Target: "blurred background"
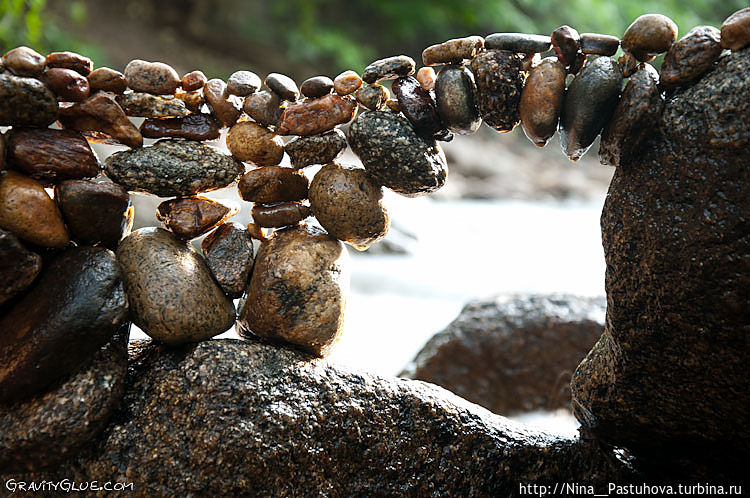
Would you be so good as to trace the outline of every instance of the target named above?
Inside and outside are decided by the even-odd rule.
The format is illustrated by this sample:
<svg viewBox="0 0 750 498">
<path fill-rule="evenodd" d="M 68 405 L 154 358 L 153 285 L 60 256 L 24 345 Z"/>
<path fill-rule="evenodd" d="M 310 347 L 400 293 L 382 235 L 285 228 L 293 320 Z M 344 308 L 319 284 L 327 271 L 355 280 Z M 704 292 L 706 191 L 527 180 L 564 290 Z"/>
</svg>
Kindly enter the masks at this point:
<svg viewBox="0 0 750 498">
<path fill-rule="evenodd" d="M 332 360 L 385 375 L 397 375 L 431 336 L 450 322 L 468 300 L 500 293 L 563 292 L 586 295 L 604 295 L 604 264 L 599 231 L 599 214 L 613 170 L 596 162 L 597 143 L 579 163 L 570 163 L 561 152 L 557 135 L 541 150 L 527 140 L 520 128 L 502 136 L 484 126 L 478 133 L 443 144 L 451 171 L 445 188 L 432 196 L 412 199 L 386 195 L 393 223 L 390 237 L 363 254 L 353 250 L 352 289 L 344 336 Z M 405 53 L 420 63 L 422 48 L 453 37 L 507 31 L 547 34 L 564 23 L 582 32 L 598 32 L 620 36 L 634 18 L 645 13 L 664 13 L 678 24 L 681 36 L 698 24 L 720 25 L 730 13 L 747 6 L 746 0 L 452 0 L 448 1 L 420 0 L 294 0 L 288 1 L 194 0 L 122 0 L 116 1 L 0 0 L 0 50 L 26 44 L 42 53 L 67 49 L 91 56 L 97 67 L 107 66 L 120 70 L 133 58 L 167 62 L 181 74 L 199 68 L 209 77 L 225 78 L 238 69 L 252 70 L 263 78 L 269 72 L 285 72 L 298 82 L 321 73 L 333 77 L 347 68 L 360 72 L 372 60 Z M 159 200 L 141 199 L 136 210 L 140 225 L 154 223 L 153 210 Z M 101 158 L 117 148 L 96 146 Z M 246 208 L 237 221 L 248 221 Z M 217 195 L 236 198 L 236 191 Z M 358 161 L 349 151 L 344 160 Z"/>
</svg>

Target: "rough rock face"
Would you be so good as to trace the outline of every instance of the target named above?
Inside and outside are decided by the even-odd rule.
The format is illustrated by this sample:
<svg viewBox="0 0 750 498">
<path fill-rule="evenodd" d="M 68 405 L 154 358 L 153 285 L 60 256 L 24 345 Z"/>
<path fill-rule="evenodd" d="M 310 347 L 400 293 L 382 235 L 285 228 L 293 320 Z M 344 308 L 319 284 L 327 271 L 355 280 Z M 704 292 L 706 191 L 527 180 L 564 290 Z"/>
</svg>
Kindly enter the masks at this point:
<svg viewBox="0 0 750 498">
<path fill-rule="evenodd" d="M 569 406 L 570 400 L 569 382 L 573 371 L 600 336 L 604 325 L 605 303 L 604 298 L 590 298 L 562 295 L 532 295 L 528 296 L 501 296 L 494 299 L 469 303 L 447 328 L 430 339 L 406 371 L 400 375 L 439 385 L 470 401 L 477 403 L 496 413 L 504 414 L 541 408 L 550 409 Z"/>
<path fill-rule="evenodd" d="M 750 202 L 746 191 L 750 182 L 750 101 L 746 98 L 750 88 L 750 48 L 723 57 L 713 71 L 694 86 L 674 94 L 666 104 L 658 133 L 645 142 L 642 153 L 626 161 L 614 174 L 601 219 L 607 266 L 606 280 L 608 300 L 607 325 L 603 336 L 575 373 L 572 384 L 574 410 L 581 423 L 603 441 L 625 447 L 654 469 L 665 468 L 688 474 L 692 479 L 730 477 L 746 479 L 745 465 L 750 454 L 750 377 L 746 374 L 750 358 L 748 343 L 750 279 Z"/>
<path fill-rule="evenodd" d="M 58 104 L 54 95 L 41 81 L 31 78 L 18 77 L 8 73 L 0 73 L 0 126 L 29 126 L 46 127 L 56 119 L 58 111 Z"/>
<path fill-rule="evenodd" d="M 253 342 L 216 340 L 181 349 L 161 349 L 147 343 L 135 343 L 122 409 L 98 445 L 71 464 L 57 470 L 55 474 L 78 478 L 102 476 L 133 482 L 136 496 L 187 494 L 221 496 L 293 496 L 316 494 L 339 496 L 517 496 L 520 483 L 562 480 L 592 483 L 621 482 L 630 478 L 624 465 L 592 443 L 554 438 L 529 430 L 439 389 L 420 382 L 383 378 L 335 367 L 294 351 Z"/>
</svg>

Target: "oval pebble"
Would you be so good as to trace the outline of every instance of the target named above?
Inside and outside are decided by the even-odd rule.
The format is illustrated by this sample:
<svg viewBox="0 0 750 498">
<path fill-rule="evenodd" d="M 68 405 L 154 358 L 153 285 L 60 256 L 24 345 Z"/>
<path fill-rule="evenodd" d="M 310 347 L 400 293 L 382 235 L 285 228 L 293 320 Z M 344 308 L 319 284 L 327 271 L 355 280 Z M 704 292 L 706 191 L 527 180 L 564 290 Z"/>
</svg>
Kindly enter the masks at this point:
<svg viewBox="0 0 750 498">
<path fill-rule="evenodd" d="M 692 29 L 683 37 L 671 46 L 663 60 L 660 73 L 660 85 L 664 88 L 673 88 L 686 85 L 695 80 L 711 69 L 722 53 L 721 40 L 721 33 L 717 28 L 710 26 L 699 26 Z"/>
<path fill-rule="evenodd" d="M 89 83 L 91 92 L 98 91 L 104 91 L 119 94 L 123 93 L 127 88 L 127 81 L 121 72 L 105 67 L 94 69 L 87 77 Z"/>
<path fill-rule="evenodd" d="M 276 126 L 280 120 L 283 110 L 281 106 L 281 100 L 279 96 L 273 92 L 269 91 L 261 91 L 252 94 L 246 97 L 243 104 L 243 109 L 245 113 L 258 123 L 264 126 Z"/>
<path fill-rule="evenodd" d="M 349 95 L 355 92 L 362 86 L 363 82 L 359 75 L 355 72 L 351 70 L 347 70 L 338 75 L 334 80 L 334 90 L 338 95 L 343 96 Z"/>
<path fill-rule="evenodd" d="M 299 169 L 316 164 L 326 164 L 336 159 L 342 155 L 347 146 L 346 138 L 341 130 L 336 129 L 323 134 L 304 137 L 296 137 L 285 144 L 285 151 L 289 157 L 293 168 Z"/>
<path fill-rule="evenodd" d="M 576 30 L 567 25 L 563 25 L 553 31 L 550 37 L 551 38 L 552 46 L 558 58 L 567 69 L 575 65 L 580 47 L 580 35 Z"/>
<path fill-rule="evenodd" d="M 47 85 L 57 96 L 59 101 L 66 102 L 76 102 L 81 101 L 88 97 L 90 92 L 90 85 L 88 79 L 77 72 L 70 69 L 58 68 L 53 68 L 47 70 L 44 74 L 44 81 Z"/>
<path fill-rule="evenodd" d="M 256 123 L 248 121 L 242 121 L 231 127 L 226 138 L 227 147 L 234 157 L 242 161 L 251 162 L 259 166 L 272 166 L 280 163 L 284 153 L 284 145 L 282 139 L 268 129 Z"/>
<path fill-rule="evenodd" d="M 45 68 L 46 62 L 45 57 L 29 47 L 21 46 L 9 50 L 2 58 L 2 64 L 16 75 L 26 77 L 33 77 L 40 76 Z"/>
<path fill-rule="evenodd" d="M 728 49 L 734 51 L 742 49 L 750 44 L 750 6 L 736 12 L 729 16 L 723 23 L 721 27 L 721 42 L 722 48 Z"/>
<path fill-rule="evenodd" d="M 660 14 L 647 14 L 639 17 L 628 27 L 622 37 L 621 46 L 624 51 L 632 53 L 640 63 L 651 60 L 657 55 L 667 51 L 677 37 L 678 27 L 670 18 Z"/>
<path fill-rule="evenodd" d="M 244 97 L 253 93 L 259 89 L 261 85 L 261 81 L 258 75 L 250 71 L 236 71 L 231 75 L 227 81 L 227 92 L 236 96 Z"/>
<path fill-rule="evenodd" d="M 422 55 L 423 64 L 426 66 L 431 66 L 450 63 L 459 64 L 473 59 L 483 50 L 485 45 L 484 40 L 481 36 L 471 36 L 462 38 L 452 39 L 438 44 L 432 45 L 423 50 Z"/>
<path fill-rule="evenodd" d="M 326 76 L 317 76 L 315 77 L 309 78 L 302 83 L 300 87 L 300 91 L 305 97 L 312 98 L 317 98 L 329 94 L 333 88 L 334 84 L 332 80 Z"/>
<path fill-rule="evenodd" d="M 378 84 L 367 84 L 369 85 L 362 86 L 356 93 L 357 102 L 366 108 L 375 111 L 383 109 L 384 106 L 390 95 L 388 89 L 382 85 Z"/>
<path fill-rule="evenodd" d="M 150 93 L 159 95 L 166 94 L 173 94 L 177 88 L 181 85 L 181 81 L 175 70 L 170 66 L 164 63 L 158 62 L 149 62 L 142 60 L 136 59 L 129 62 L 126 66 L 123 72 L 129 87 L 132 91 Z"/>
<path fill-rule="evenodd" d="M 173 97 L 164 97 L 141 92 L 130 92 L 121 95 L 117 95 L 115 99 L 127 116 L 135 117 L 158 118 L 184 117 L 190 114 L 184 102 L 181 99 Z"/>
<path fill-rule="evenodd" d="M 536 146 L 543 147 L 554 134 L 557 128 L 564 97 L 567 72 L 561 62 L 555 57 L 547 57 L 534 66 L 529 73 L 521 97 L 519 110 L 521 124 L 526 135 Z"/>
<path fill-rule="evenodd" d="M 316 135 L 333 129 L 338 125 L 348 123 L 354 118 L 357 108 L 356 101 L 350 97 L 342 97 L 333 93 L 316 99 L 311 99 L 289 105 L 283 112 L 277 126 L 277 134 L 282 135 L 294 135 L 303 136 Z"/>
<path fill-rule="evenodd" d="M 413 59 L 405 55 L 400 55 L 378 60 L 373 62 L 367 66 L 363 72 L 362 77 L 365 83 L 372 84 L 386 80 L 395 79 L 402 76 L 409 76 L 415 73 L 415 63 Z"/>
<path fill-rule="evenodd" d="M 422 88 L 427 91 L 433 91 L 435 86 L 437 75 L 432 67 L 423 67 L 418 70 L 416 74 L 416 78 Z"/>
<path fill-rule="evenodd" d="M 67 51 L 62 52 L 54 52 L 47 55 L 46 60 L 46 64 L 47 68 L 62 68 L 72 70 L 80 74 L 85 77 L 91 73 L 93 68 L 93 63 L 91 59 L 76 53 Z"/>
<path fill-rule="evenodd" d="M 200 70 L 196 70 L 185 74 L 181 79 L 181 86 L 184 91 L 188 92 L 198 90 L 202 88 L 208 80 L 204 73 Z"/>
<path fill-rule="evenodd" d="M 273 166 L 253 169 L 244 174 L 238 184 L 238 190 L 243 200 L 251 202 L 266 203 L 301 200 L 307 198 L 308 190 L 308 179 L 301 171 L 283 167 Z"/>
<path fill-rule="evenodd" d="M 229 207 L 217 201 L 203 197 L 184 197 L 165 201 L 158 205 L 156 212 L 156 219 L 161 222 L 163 227 L 167 229 L 183 240 L 189 240 L 197 237 L 207 232 L 225 219 L 235 214 Z"/>
<path fill-rule="evenodd" d="M 443 122 L 450 131 L 460 134 L 469 134 L 475 132 L 481 124 L 482 120 L 477 109 L 475 97 L 476 91 L 476 86 L 472 72 L 465 66 L 445 65 L 438 74 L 435 90 L 438 111 Z"/>
<path fill-rule="evenodd" d="M 611 56 L 615 54 L 619 47 L 620 41 L 617 37 L 608 35 L 593 33 L 584 33 L 580 35 L 580 41 L 581 51 L 585 54 L 589 54 Z"/>
<path fill-rule="evenodd" d="M 260 227 L 273 228 L 279 228 L 296 225 L 312 214 L 309 206 L 296 202 L 284 202 L 286 203 L 266 204 L 255 204 L 251 210 L 251 214 L 255 223 Z"/>
<path fill-rule="evenodd" d="M 264 81 L 264 83 L 268 88 L 279 96 L 282 100 L 294 101 L 299 97 L 299 89 L 293 79 L 285 75 L 277 73 L 269 73 Z"/>
<path fill-rule="evenodd" d="M 424 90 L 417 80 L 413 76 L 397 78 L 392 85 L 392 89 L 398 100 L 400 110 L 409 120 L 416 131 L 428 137 L 444 136 L 445 128 L 438 113 L 436 103 L 428 91 Z"/>
<path fill-rule="evenodd" d="M 199 141 L 216 140 L 220 135 L 219 123 L 209 114 L 193 113 L 185 117 L 158 119 L 151 118 L 144 120 L 139 130 L 144 137 L 149 138 L 162 138 L 166 137 L 175 138 L 182 138 Z"/>
</svg>

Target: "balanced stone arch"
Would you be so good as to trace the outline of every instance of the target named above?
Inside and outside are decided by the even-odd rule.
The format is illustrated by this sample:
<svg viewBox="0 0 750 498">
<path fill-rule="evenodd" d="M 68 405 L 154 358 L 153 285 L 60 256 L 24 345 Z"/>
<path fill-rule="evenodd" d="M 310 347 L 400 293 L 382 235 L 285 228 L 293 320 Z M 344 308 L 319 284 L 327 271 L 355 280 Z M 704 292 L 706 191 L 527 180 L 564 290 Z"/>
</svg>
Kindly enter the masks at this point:
<svg viewBox="0 0 750 498">
<path fill-rule="evenodd" d="M 105 353 L 123 354 L 130 322 L 138 325 L 165 354 L 161 358 L 142 357 L 144 368 L 188 369 L 182 361 L 202 361 L 214 354 L 284 362 L 278 374 L 291 375 L 288 365 L 304 360 L 305 390 L 320 393 L 320 376 L 339 377 L 309 360 L 329 354 L 342 333 L 349 285 L 348 245 L 362 251 L 386 237 L 391 221 L 383 196 L 384 188 L 410 198 L 430 194 L 446 184 L 449 167 L 439 142 L 475 132 L 484 123 L 501 134 L 521 125 L 529 140 L 542 148 L 558 132 L 563 152 L 572 162 L 583 156 L 600 136 L 600 162 L 618 168 L 614 185 L 649 184 L 629 168 L 659 139 L 673 153 L 702 125 L 708 147 L 725 148 L 747 143 L 747 123 L 723 127 L 678 100 L 709 79 L 734 78 L 746 65 L 750 35 L 750 8 L 731 15 L 721 28 L 698 26 L 678 40 L 677 25 L 661 14 L 641 15 L 620 38 L 560 26 L 548 36 L 504 32 L 449 40 L 426 48 L 421 68 L 406 54 L 373 61 L 360 74 L 350 69 L 333 78 L 321 74 L 298 84 L 286 75 L 272 73 L 263 78 L 248 70 L 235 71 L 226 82 L 194 70 L 181 77 L 167 63 L 133 60 L 122 71 L 96 66 L 88 57 L 66 51 L 42 55 L 25 46 L 7 51 L 0 66 L 0 126 L 7 127 L 0 140 L 0 319 L 0 404 L 17 407 L 7 412 L 17 428 L 33 418 L 24 407 L 50 405 L 45 396 L 57 389 L 95 390 L 81 369 L 110 372 L 117 380 L 99 400 L 102 413 L 82 415 L 99 431 L 123 394 L 124 362 L 108 362 Z M 639 393 L 623 383 L 616 352 L 636 345 L 608 320 L 605 334 L 572 379 L 577 417 L 596 439 L 652 456 L 650 419 L 639 414 Z M 537 456 L 586 458 L 589 444 L 560 445 L 537 434 L 508 431 L 514 450 L 500 450 L 503 428 L 490 424 L 472 428 L 473 448 L 502 463 L 514 462 L 528 470 L 517 474 L 529 478 L 591 477 L 594 471 L 581 464 L 565 475 L 554 459 L 534 473 Z M 156 212 L 162 226 L 133 230 L 131 192 L 166 197 Z M 253 222 L 244 226 L 232 221 L 236 208 L 200 194 L 236 185 L 242 202 L 251 203 Z M 404 403 L 418 412 L 436 393 L 370 386 L 358 392 L 345 374 L 341 385 L 364 397 L 399 392 L 410 400 Z M 198 345 L 185 357 L 178 347 L 209 339 L 233 327 L 252 344 Z M 455 434 L 456 416 L 482 418 L 484 414 L 441 404 L 437 429 Z M 97 436 L 68 431 L 59 452 L 50 452 L 49 461 L 64 461 L 68 453 Z M 500 470 L 489 480 L 465 484 L 480 494 L 507 490 Z M 133 455 L 133 441 L 120 429 L 109 432 L 107 446 Z M 596 453 L 614 480 L 631 478 L 622 463 Z M 100 162 L 89 143 L 127 145 Z M 610 235 L 605 245 L 619 247 L 624 253 L 645 240 L 626 241 Z M 711 427 L 701 446 L 727 439 L 726 429 Z M 276 387 L 264 394 L 270 404 L 279 404 L 290 391 Z M 9 458 L 25 451 L 23 444 L 0 438 Z M 625 403 L 619 412 L 597 396 L 604 391 Z M 362 166 L 340 163 L 347 146 L 361 159 Z M 727 98 L 730 113 L 747 117 L 747 106 Z M 747 455 L 747 437 L 732 447 L 733 455 Z M 220 383 L 201 386 L 208 392 L 233 390 Z M 257 388 L 273 383 L 272 375 L 263 370 Z M 647 62 L 666 52 L 660 72 Z M 671 418 L 676 415 L 669 399 L 658 399 Z M 441 466 L 432 470 L 456 477 L 459 470 Z M 253 339 L 302 351 L 278 351 Z M 188 242 L 205 234 L 199 253 Z M 641 432 L 620 430 L 636 419 Z M 662 270 L 653 260 L 642 260 L 642 266 Z M 457 441 L 456 455 L 471 459 Z M 228 153 L 209 142 L 223 139 Z M 675 441 L 684 428 L 671 424 Z M 611 206 L 628 202 L 613 194 Z M 171 418 L 150 407 L 160 421 Z M 613 306 L 612 320 L 624 320 Z M 131 119 L 146 118 L 138 128 Z M 629 222 L 638 216 L 622 211 Z M 636 255 L 621 264 L 632 265 Z"/>
</svg>

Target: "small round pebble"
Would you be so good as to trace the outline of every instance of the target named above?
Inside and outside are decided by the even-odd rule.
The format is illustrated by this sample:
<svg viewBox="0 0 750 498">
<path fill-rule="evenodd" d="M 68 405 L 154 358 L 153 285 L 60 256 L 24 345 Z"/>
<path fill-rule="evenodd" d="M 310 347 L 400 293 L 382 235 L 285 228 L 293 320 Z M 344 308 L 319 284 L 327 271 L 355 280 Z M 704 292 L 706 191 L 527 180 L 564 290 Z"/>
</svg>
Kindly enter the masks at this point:
<svg viewBox="0 0 750 498">
<path fill-rule="evenodd" d="M 227 92 L 233 95 L 244 97 L 257 91 L 261 85 L 261 81 L 258 75 L 250 71 L 245 71 L 243 70 L 234 72 L 227 81 Z"/>
<path fill-rule="evenodd" d="M 699 26 L 692 29 L 683 37 L 672 45 L 665 56 L 660 70 L 660 85 L 664 88 L 673 88 L 686 85 L 710 70 L 718 59 L 722 52 L 720 31 L 716 28 L 711 26 Z"/>
<path fill-rule="evenodd" d="M 724 22 L 721 27 L 721 44 L 723 48 L 735 51 L 750 45 L 750 7 L 739 10 L 729 16 Z"/>
<path fill-rule="evenodd" d="M 332 80 L 326 76 L 318 76 L 309 78 L 301 84 L 300 89 L 303 96 L 310 98 L 317 98 L 329 94 L 333 88 L 334 84 Z"/>
<path fill-rule="evenodd" d="M 64 52 L 53 52 L 46 56 L 46 64 L 47 68 L 63 68 L 75 71 L 85 77 L 91 73 L 93 68 L 93 61 L 89 58 L 73 52 L 66 51 Z"/>
<path fill-rule="evenodd" d="M 639 17 L 628 27 L 622 37 L 621 46 L 624 51 L 632 53 L 640 63 L 651 60 L 657 55 L 666 52 L 676 39 L 678 32 L 678 26 L 669 18 L 660 14 L 647 14 Z"/>
<path fill-rule="evenodd" d="M 46 63 L 45 57 L 29 47 L 21 46 L 10 50 L 2 57 L 2 62 L 5 67 L 18 76 L 31 77 L 39 76 L 44 71 Z"/>
<path fill-rule="evenodd" d="M 271 166 L 279 164 L 283 158 L 284 150 L 283 140 L 268 129 L 254 122 L 248 121 L 242 121 L 231 127 L 226 137 L 226 144 L 233 156 L 242 161 L 254 163 L 259 166 Z"/>
<path fill-rule="evenodd" d="M 547 57 L 541 61 L 530 70 L 522 94 L 519 108 L 521 124 L 526 135 L 536 146 L 543 147 L 554 134 L 557 127 L 565 93 L 566 70 L 557 57 Z"/>
<path fill-rule="evenodd" d="M 203 197 L 197 196 L 167 200 L 158 205 L 156 212 L 156 219 L 161 222 L 163 227 L 169 230 L 183 240 L 189 240 L 197 237 L 209 231 L 220 222 L 237 213 L 218 201 Z"/>
<path fill-rule="evenodd" d="M 60 68 L 50 68 L 44 74 L 44 80 L 47 85 L 57 96 L 59 101 L 66 102 L 76 102 L 84 100 L 89 96 L 90 90 L 90 85 L 88 79 L 77 72 L 70 69 Z"/>
<path fill-rule="evenodd" d="M 416 78 L 422 88 L 427 91 L 431 91 L 434 89 L 437 77 L 435 70 L 431 67 L 427 66 L 419 69 L 416 74 Z"/>
<path fill-rule="evenodd" d="M 289 157 L 293 168 L 299 169 L 316 164 L 326 164 L 341 156 L 348 145 L 344 134 L 340 129 L 335 129 L 331 131 L 323 134 L 304 137 L 296 137 L 285 144 L 285 151 Z"/>
<path fill-rule="evenodd" d="M 181 79 L 181 85 L 182 89 L 188 92 L 197 90 L 203 87 L 208 80 L 204 73 L 200 70 L 196 70 L 185 74 Z"/>
<path fill-rule="evenodd" d="M 368 109 L 375 111 L 376 110 L 381 110 L 390 96 L 387 88 L 379 84 L 369 84 L 362 87 L 357 91 L 356 96 L 357 102 Z"/>
<path fill-rule="evenodd" d="M 94 69 L 87 77 L 91 91 L 104 91 L 119 94 L 123 93 L 127 88 L 127 81 L 121 72 L 105 67 Z"/>
<path fill-rule="evenodd" d="M 351 70 L 347 70 L 338 75 L 334 80 L 334 90 L 338 95 L 343 96 L 349 95 L 355 92 L 362 86 L 363 82 L 359 75 L 355 72 Z"/>
<path fill-rule="evenodd" d="M 400 55 L 378 60 L 368 65 L 363 72 L 362 78 L 365 83 L 372 84 L 386 80 L 395 79 L 402 76 L 409 76 L 415 73 L 415 63 L 413 59 L 405 55 Z"/>
<path fill-rule="evenodd" d="M 271 203 L 301 200 L 308 197 L 308 179 L 301 171 L 284 167 L 273 166 L 253 169 L 244 174 L 238 184 L 238 191 L 243 200 L 250 202 L 265 203 Z"/>
<path fill-rule="evenodd" d="M 277 73 L 271 73 L 267 75 L 264 83 L 269 89 L 278 95 L 283 100 L 295 101 L 299 95 L 299 89 L 293 79 L 285 75 Z"/>
<path fill-rule="evenodd" d="M 523 33 L 495 33 L 485 37 L 485 49 L 494 49 L 505 50 L 517 53 L 541 53 L 550 50 L 551 46 L 551 40 L 549 36 Z"/>
<path fill-rule="evenodd" d="M 311 210 L 307 205 L 296 202 L 286 202 L 275 204 L 255 204 L 251 210 L 251 214 L 256 224 L 261 227 L 272 228 L 279 228 L 296 225 L 311 215 Z"/>
<path fill-rule="evenodd" d="M 180 86 L 181 81 L 175 70 L 169 65 L 159 62 L 151 62 L 135 59 L 128 63 L 123 72 L 129 86 L 133 91 L 150 93 L 158 95 L 174 94 L 175 90 Z"/>
<path fill-rule="evenodd" d="M 424 66 L 431 66 L 450 63 L 459 64 L 465 61 L 469 61 L 478 55 L 484 48 L 484 39 L 479 36 L 469 36 L 469 37 L 453 39 L 427 47 L 422 53 L 422 58 Z"/>
<path fill-rule="evenodd" d="M 254 93 L 246 97 L 243 104 L 243 109 L 245 113 L 258 123 L 265 126 L 276 126 L 280 120 L 283 110 L 281 106 L 281 98 L 274 92 L 264 90 L 259 92 Z"/>
<path fill-rule="evenodd" d="M 567 25 L 563 25 L 553 31 L 550 37 L 551 38 L 552 46 L 558 58 L 566 68 L 574 65 L 576 61 L 576 56 L 580 47 L 580 35 L 576 30 Z"/>
</svg>

